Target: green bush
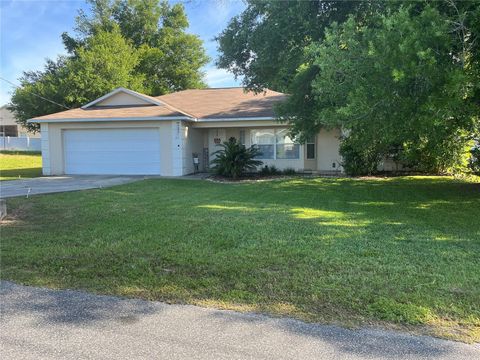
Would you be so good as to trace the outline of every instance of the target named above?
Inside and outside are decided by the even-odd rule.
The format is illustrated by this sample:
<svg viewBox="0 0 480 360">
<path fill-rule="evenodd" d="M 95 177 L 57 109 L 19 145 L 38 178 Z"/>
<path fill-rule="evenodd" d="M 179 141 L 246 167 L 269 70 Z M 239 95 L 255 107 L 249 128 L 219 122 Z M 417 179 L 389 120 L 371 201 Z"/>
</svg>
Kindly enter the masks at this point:
<svg viewBox="0 0 480 360">
<path fill-rule="evenodd" d="M 210 163 L 214 166 L 212 168 L 216 174 L 228 177 L 235 179 L 241 176 L 248 171 L 253 171 L 264 162 L 254 159 L 262 153 L 254 146 L 248 148 L 237 142 L 235 138 L 231 137 L 229 140 L 218 145 L 222 148 L 215 152 L 216 158 Z"/>
<path fill-rule="evenodd" d="M 469 166 L 473 173 L 480 175 L 480 144 L 470 150 L 471 156 L 469 162 Z"/>
<path fill-rule="evenodd" d="M 276 175 L 280 175 L 281 173 L 281 171 L 274 165 L 270 165 L 272 166 L 264 165 L 266 166 L 262 167 L 260 171 L 259 170 L 260 175 L 267 176 Z"/>
<path fill-rule="evenodd" d="M 279 175 L 281 174 L 281 170 L 278 169 L 275 165 L 271 165 L 270 168 L 270 174 L 273 175 Z"/>
<path fill-rule="evenodd" d="M 283 174 L 286 175 L 294 175 L 296 174 L 296 170 L 292 168 L 287 168 L 283 170 Z"/>
<path fill-rule="evenodd" d="M 346 173 L 353 176 L 368 175 L 376 173 L 379 164 L 383 156 L 375 149 L 364 144 L 360 145 L 355 143 L 351 138 L 345 138 L 340 145 L 340 154 L 342 155 L 343 161 L 342 165 Z"/>
<path fill-rule="evenodd" d="M 468 139 L 468 134 L 464 132 L 456 132 L 449 134 L 443 134 L 434 140 L 423 138 L 416 141 L 406 142 L 403 145 L 402 155 L 399 160 L 409 168 L 419 172 L 441 174 L 461 174 L 468 171 L 468 163 L 471 156 L 472 141 Z"/>
</svg>

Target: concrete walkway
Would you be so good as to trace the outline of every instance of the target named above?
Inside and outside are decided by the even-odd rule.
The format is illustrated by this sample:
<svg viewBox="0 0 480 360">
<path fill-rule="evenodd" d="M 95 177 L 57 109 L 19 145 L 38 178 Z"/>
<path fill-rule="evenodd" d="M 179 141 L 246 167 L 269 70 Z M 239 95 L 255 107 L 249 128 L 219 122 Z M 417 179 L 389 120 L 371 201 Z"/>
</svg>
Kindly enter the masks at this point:
<svg viewBox="0 0 480 360">
<path fill-rule="evenodd" d="M 81 190 L 88 189 L 108 187 L 141 180 L 145 178 L 144 176 L 89 176 L 84 175 L 80 176 L 56 176 L 4 181 L 0 182 L 0 198 L 5 198 L 41 194 Z"/>
<path fill-rule="evenodd" d="M 193 359 L 330 359 L 345 359 L 349 360 L 366 359 L 431 359 L 468 360 L 480 358 L 480 345 L 472 345 L 382 330 L 349 330 L 338 327 L 304 323 L 299 321 L 195 307 L 93 295 L 76 291 L 57 291 L 16 285 L 5 281 L 0 283 L 0 302 L 2 310 L 0 341 L 2 359 Z"/>
</svg>

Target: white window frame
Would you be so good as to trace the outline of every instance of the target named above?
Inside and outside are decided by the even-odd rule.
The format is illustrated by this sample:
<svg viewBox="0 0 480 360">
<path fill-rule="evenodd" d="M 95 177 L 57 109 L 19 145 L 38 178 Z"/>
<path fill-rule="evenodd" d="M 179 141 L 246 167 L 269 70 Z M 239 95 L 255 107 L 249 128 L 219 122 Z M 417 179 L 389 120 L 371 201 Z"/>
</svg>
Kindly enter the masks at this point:
<svg viewBox="0 0 480 360">
<path fill-rule="evenodd" d="M 250 140 L 251 146 L 269 145 L 273 146 L 273 158 L 264 158 L 262 154 L 262 157 L 258 157 L 255 159 L 264 160 L 275 160 L 276 158 L 276 130 L 272 128 L 254 128 L 250 129 Z M 273 140 L 274 139 L 272 144 L 258 144 L 253 141 L 253 132 L 257 132 L 255 131 L 272 131 L 273 136 Z"/>
<path fill-rule="evenodd" d="M 281 158 L 279 159 L 277 156 L 277 145 L 286 145 L 277 143 L 277 131 L 280 130 L 285 130 L 282 128 L 283 129 L 271 128 L 254 128 L 250 129 L 250 138 L 251 146 L 254 146 L 259 144 L 255 144 L 252 140 L 252 132 L 262 130 L 272 130 L 274 135 L 273 150 L 273 158 L 262 158 L 260 157 L 256 159 L 262 160 L 285 160 L 289 161 L 293 160 L 293 161 L 302 159 L 301 158 L 301 147 L 300 149 L 301 144 L 293 142 L 294 145 L 298 145 L 299 146 L 298 157 L 296 158 Z"/>
<path fill-rule="evenodd" d="M 244 129 L 240 129 L 239 132 L 239 139 L 238 139 L 240 144 L 246 146 L 246 131 Z"/>
</svg>

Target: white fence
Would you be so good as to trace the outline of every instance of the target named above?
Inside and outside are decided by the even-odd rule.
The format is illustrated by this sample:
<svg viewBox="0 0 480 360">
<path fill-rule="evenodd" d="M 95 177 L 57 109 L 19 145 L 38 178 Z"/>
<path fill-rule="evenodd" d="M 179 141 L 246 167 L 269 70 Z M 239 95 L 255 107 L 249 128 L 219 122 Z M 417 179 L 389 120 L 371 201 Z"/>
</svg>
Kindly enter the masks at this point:
<svg viewBox="0 0 480 360">
<path fill-rule="evenodd" d="M 8 150 L 29 151 L 41 151 L 41 138 L 19 137 L 12 137 L 8 136 L 6 137 L 0 137 L 0 150 Z"/>
</svg>

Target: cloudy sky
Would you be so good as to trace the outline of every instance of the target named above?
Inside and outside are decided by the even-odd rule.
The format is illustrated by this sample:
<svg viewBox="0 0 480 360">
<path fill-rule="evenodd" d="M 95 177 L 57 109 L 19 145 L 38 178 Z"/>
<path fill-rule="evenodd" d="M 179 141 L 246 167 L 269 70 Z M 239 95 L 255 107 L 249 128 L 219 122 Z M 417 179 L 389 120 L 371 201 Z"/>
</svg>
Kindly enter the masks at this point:
<svg viewBox="0 0 480 360">
<path fill-rule="evenodd" d="M 74 25 L 74 19 L 79 8 L 89 11 L 84 0 L 0 0 L 0 75 L 16 84 L 23 71 L 42 69 L 46 58 L 56 58 L 57 55 L 65 53 L 60 36 L 62 32 L 66 31 L 71 33 Z M 216 69 L 213 62 L 217 55 L 216 43 L 213 39 L 226 25 L 231 18 L 240 13 L 246 5 L 240 0 L 169 0 L 173 3 L 178 2 L 184 3 L 190 23 L 189 32 L 199 35 L 202 39 L 208 55 L 212 58 L 212 62 L 204 69 L 208 86 L 215 87 L 236 86 L 240 83 L 234 79 L 232 75 L 223 70 Z M 0 79 L 0 105 L 7 103 L 13 87 Z"/>
</svg>

